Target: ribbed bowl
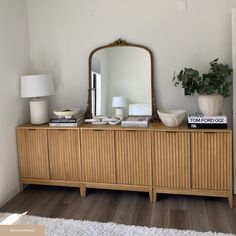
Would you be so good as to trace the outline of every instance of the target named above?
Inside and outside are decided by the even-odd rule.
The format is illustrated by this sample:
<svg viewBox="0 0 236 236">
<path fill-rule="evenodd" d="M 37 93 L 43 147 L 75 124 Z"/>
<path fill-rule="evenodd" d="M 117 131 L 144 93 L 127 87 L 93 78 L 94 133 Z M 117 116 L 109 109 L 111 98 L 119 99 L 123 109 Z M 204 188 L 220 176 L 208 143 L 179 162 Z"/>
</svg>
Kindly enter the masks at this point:
<svg viewBox="0 0 236 236">
<path fill-rule="evenodd" d="M 176 127 L 180 126 L 184 119 L 186 115 L 186 111 L 184 110 L 157 110 L 158 114 L 163 124 L 168 127 Z"/>
</svg>

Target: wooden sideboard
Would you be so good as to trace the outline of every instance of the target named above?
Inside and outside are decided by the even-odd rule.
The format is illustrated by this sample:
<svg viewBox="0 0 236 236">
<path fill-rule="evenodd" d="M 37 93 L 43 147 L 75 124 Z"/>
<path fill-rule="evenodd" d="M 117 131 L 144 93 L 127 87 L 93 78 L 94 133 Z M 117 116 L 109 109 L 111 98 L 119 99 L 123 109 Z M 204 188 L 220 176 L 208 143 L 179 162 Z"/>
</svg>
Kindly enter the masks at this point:
<svg viewBox="0 0 236 236">
<path fill-rule="evenodd" d="M 189 129 L 184 126 L 177 128 L 167 128 L 160 123 L 151 124 L 149 128 L 123 128 L 119 126 L 104 126 L 82 125 L 77 128 L 57 127 L 25 125 L 16 128 L 19 160 L 20 183 L 22 192 L 25 184 L 40 184 L 79 187 L 82 196 L 86 196 L 86 188 L 97 188 L 148 192 L 151 201 L 156 201 L 157 193 L 164 193 L 223 197 L 228 198 L 229 206 L 233 208 L 232 181 L 232 131 L 228 129 Z"/>
</svg>

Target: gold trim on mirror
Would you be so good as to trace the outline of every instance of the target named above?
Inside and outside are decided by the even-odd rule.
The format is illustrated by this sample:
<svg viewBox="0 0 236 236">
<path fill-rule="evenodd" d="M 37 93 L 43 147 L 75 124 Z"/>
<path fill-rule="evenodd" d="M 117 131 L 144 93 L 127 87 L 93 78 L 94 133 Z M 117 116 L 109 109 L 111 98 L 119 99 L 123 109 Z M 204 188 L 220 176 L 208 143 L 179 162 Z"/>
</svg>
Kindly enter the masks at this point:
<svg viewBox="0 0 236 236">
<path fill-rule="evenodd" d="M 119 47 L 123 47 L 127 46 L 132 47 L 136 47 L 144 49 L 148 51 L 150 55 L 151 63 L 151 86 L 152 106 L 152 114 L 151 121 L 153 122 L 157 122 L 160 120 L 158 115 L 157 112 L 157 105 L 156 100 L 154 83 L 153 72 L 153 57 L 152 53 L 148 47 L 137 44 L 130 43 L 122 39 L 119 39 L 107 45 L 102 46 L 94 49 L 90 54 L 89 57 L 89 84 L 87 105 L 87 109 L 85 114 L 85 118 L 90 119 L 88 118 L 92 118 L 92 100 L 91 96 L 92 86 L 91 82 L 92 80 L 91 76 L 92 62 L 92 57 L 94 54 L 96 52 L 102 49 L 106 48 Z"/>
</svg>

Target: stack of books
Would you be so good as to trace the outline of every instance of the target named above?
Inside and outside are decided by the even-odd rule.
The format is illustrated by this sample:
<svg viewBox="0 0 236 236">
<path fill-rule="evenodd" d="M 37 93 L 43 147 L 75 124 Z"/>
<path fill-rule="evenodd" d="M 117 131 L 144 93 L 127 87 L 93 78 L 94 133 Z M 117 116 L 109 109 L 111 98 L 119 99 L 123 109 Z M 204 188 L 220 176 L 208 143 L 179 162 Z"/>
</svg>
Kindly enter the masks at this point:
<svg viewBox="0 0 236 236">
<path fill-rule="evenodd" d="M 150 117 L 148 116 L 130 116 L 126 119 L 121 121 L 121 126 L 124 127 L 138 127 L 145 128 L 149 126 Z"/>
<path fill-rule="evenodd" d="M 188 127 L 191 128 L 195 128 L 220 129 L 226 129 L 227 127 L 227 117 L 224 115 L 220 114 L 216 116 L 205 116 L 200 113 L 192 113 L 188 114 Z"/>
<path fill-rule="evenodd" d="M 75 115 L 70 118 L 60 117 L 52 117 L 51 116 L 49 125 L 53 127 L 59 127 L 57 126 L 62 127 L 60 126 L 69 127 L 75 127 L 79 126 L 79 125 L 84 123 L 84 114 L 79 113 Z"/>
</svg>

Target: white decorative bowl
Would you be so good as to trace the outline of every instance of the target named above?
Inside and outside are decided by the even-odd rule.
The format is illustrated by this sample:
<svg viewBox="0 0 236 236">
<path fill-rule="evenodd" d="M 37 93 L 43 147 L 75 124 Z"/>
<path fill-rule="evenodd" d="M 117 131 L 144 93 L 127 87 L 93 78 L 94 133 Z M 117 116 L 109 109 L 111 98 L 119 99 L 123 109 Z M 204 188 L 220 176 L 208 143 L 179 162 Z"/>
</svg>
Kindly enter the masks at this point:
<svg viewBox="0 0 236 236">
<path fill-rule="evenodd" d="M 80 108 L 64 108 L 62 109 L 54 110 L 53 113 L 58 116 L 61 117 L 71 118 L 72 116 L 78 114 L 80 110 Z"/>
<path fill-rule="evenodd" d="M 178 127 L 183 121 L 186 115 L 186 111 L 184 110 L 159 110 L 157 111 L 160 118 L 164 125 L 170 127 Z"/>
</svg>

